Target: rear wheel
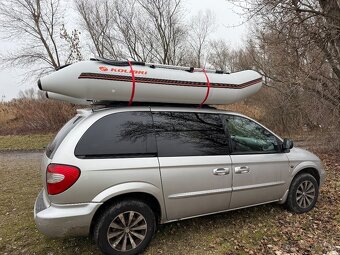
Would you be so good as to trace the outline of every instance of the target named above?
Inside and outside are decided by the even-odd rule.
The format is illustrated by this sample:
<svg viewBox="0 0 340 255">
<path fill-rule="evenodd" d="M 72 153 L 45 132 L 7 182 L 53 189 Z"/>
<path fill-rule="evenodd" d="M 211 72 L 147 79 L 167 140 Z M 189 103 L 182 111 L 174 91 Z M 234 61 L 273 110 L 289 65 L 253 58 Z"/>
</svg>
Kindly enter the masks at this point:
<svg viewBox="0 0 340 255">
<path fill-rule="evenodd" d="M 94 238 L 100 250 L 105 254 L 115 255 L 119 254 L 126 255 L 139 254 L 145 249 L 151 240 L 155 232 L 156 226 L 156 222 L 154 213 L 148 205 L 142 202 L 134 200 L 126 200 L 118 203 L 110 207 L 102 214 L 94 228 Z"/>
<path fill-rule="evenodd" d="M 295 177 L 292 182 L 291 185 L 287 200 L 287 206 L 290 211 L 297 213 L 304 213 L 309 211 L 315 206 L 318 196 L 319 192 L 319 188 L 318 184 L 316 180 L 311 174 L 304 173 Z"/>
</svg>

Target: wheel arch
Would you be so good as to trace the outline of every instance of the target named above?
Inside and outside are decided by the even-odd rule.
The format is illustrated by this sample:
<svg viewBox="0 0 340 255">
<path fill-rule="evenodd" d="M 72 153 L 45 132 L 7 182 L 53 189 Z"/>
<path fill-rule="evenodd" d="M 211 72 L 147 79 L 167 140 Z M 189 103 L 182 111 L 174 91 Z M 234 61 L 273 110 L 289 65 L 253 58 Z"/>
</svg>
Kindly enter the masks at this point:
<svg viewBox="0 0 340 255">
<path fill-rule="evenodd" d="M 114 204 L 125 200 L 135 200 L 143 202 L 149 206 L 151 208 L 155 215 L 157 224 L 159 224 L 161 221 L 163 215 L 162 213 L 162 209 L 160 203 L 157 198 L 153 195 L 145 192 L 129 192 L 127 193 L 120 194 L 118 195 L 110 198 L 103 203 L 96 211 L 92 219 L 90 227 L 90 235 L 92 236 L 95 224 L 97 223 L 101 216 L 104 211 Z"/>
<path fill-rule="evenodd" d="M 291 179 L 289 185 L 282 198 L 280 199 L 279 204 L 283 204 L 286 203 L 288 196 L 289 191 L 290 191 L 293 180 L 299 175 L 306 173 L 311 175 L 315 178 L 317 182 L 319 187 L 320 187 L 321 178 L 320 173 L 317 169 L 317 166 L 315 166 L 312 164 L 307 164 L 301 163 L 303 164 L 299 164 L 293 171 L 291 175 Z"/>
<path fill-rule="evenodd" d="M 319 187 L 320 187 L 320 174 L 316 167 L 306 165 L 308 166 L 303 166 L 298 168 L 293 171 L 292 175 L 292 179 L 291 184 L 293 180 L 297 176 L 301 174 L 306 173 L 311 175 L 315 178 L 317 182 Z"/>
<path fill-rule="evenodd" d="M 319 194 L 320 180 L 320 173 L 316 168 L 312 167 L 306 167 L 296 171 L 291 181 L 287 195 L 285 203 L 287 208 L 291 211 L 295 213 L 304 213 L 309 211 L 313 209 L 317 200 Z M 306 186 L 301 189 L 307 189 L 315 187 L 317 189 L 313 189 L 311 196 L 313 196 L 306 199 L 305 191 L 300 191 L 300 202 L 305 204 L 298 204 L 298 195 L 297 191 L 299 188 L 306 180 L 312 180 L 313 184 L 317 185 L 319 187 L 313 186 Z M 314 180 L 311 179 L 312 176 Z"/>
</svg>

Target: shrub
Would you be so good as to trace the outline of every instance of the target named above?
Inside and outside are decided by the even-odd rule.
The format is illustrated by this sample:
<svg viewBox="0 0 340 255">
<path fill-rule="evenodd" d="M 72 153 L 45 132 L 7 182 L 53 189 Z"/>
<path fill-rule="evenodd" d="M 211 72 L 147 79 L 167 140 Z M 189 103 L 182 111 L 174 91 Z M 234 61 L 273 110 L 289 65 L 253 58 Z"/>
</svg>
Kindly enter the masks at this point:
<svg viewBox="0 0 340 255">
<path fill-rule="evenodd" d="M 9 102 L 2 102 L 0 105 L 0 135 L 17 134 L 23 134 L 46 133 L 54 132 L 61 128 L 64 124 L 68 120 L 76 113 L 76 107 L 70 104 L 57 101 L 54 100 L 30 98 L 19 98 L 21 99 L 16 99 Z"/>
</svg>

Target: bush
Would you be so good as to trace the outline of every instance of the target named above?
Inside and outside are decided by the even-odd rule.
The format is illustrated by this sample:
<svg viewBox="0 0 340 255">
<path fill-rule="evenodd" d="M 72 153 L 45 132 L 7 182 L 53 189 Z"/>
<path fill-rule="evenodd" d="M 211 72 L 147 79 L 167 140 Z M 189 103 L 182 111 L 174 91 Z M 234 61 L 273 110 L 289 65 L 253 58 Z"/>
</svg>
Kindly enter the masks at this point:
<svg viewBox="0 0 340 255">
<path fill-rule="evenodd" d="M 0 103 L 0 135 L 19 134 L 24 134 L 47 133 L 54 132 L 60 129 L 76 112 L 76 107 L 70 104 L 57 101 L 54 100 L 29 98 L 22 98 L 20 99 L 16 99 L 9 102 L 4 102 Z"/>
</svg>

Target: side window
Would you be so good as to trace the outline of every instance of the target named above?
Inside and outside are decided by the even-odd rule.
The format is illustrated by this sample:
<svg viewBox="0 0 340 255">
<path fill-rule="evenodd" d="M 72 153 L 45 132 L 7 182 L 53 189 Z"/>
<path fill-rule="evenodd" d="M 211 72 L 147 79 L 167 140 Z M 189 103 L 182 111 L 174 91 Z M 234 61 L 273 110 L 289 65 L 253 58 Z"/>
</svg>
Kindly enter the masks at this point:
<svg viewBox="0 0 340 255">
<path fill-rule="evenodd" d="M 254 122 L 246 118 L 238 116 L 233 116 L 227 115 L 225 118 L 228 130 L 231 137 L 232 142 L 231 146 L 234 153 L 274 153 L 280 151 L 280 141 L 272 134 L 267 130 L 261 126 Z"/>
<path fill-rule="evenodd" d="M 109 115 L 102 118 L 97 121 L 87 130 L 78 143 L 75 150 L 75 156 L 82 158 L 99 158 L 122 157 L 139 157 L 156 156 L 156 147 L 155 138 L 152 125 L 152 119 L 151 112 L 123 112 Z"/>
<path fill-rule="evenodd" d="M 158 151 L 158 155 L 161 157 L 196 156 L 219 155 L 225 155 L 229 153 L 226 137 L 221 119 L 218 114 L 189 113 L 179 112 L 157 112 L 153 114 L 154 122 L 154 126 L 156 133 Z"/>
</svg>

